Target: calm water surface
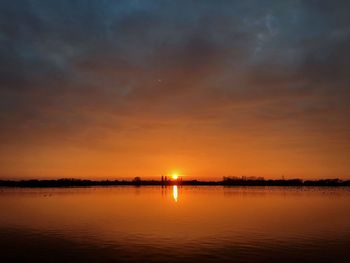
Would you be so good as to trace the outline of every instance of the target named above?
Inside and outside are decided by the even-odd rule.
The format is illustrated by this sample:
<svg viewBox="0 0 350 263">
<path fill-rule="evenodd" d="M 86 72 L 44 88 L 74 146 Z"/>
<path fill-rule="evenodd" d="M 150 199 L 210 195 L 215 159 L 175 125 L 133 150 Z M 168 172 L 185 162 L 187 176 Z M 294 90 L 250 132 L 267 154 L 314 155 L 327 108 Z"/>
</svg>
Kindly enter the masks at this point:
<svg viewBox="0 0 350 263">
<path fill-rule="evenodd" d="M 112 187 L 49 189 L 20 189 L 0 188 L 0 262 L 172 262 L 350 262 L 350 188 L 234 187 L 174 187 L 165 188 L 157 187 Z"/>
</svg>

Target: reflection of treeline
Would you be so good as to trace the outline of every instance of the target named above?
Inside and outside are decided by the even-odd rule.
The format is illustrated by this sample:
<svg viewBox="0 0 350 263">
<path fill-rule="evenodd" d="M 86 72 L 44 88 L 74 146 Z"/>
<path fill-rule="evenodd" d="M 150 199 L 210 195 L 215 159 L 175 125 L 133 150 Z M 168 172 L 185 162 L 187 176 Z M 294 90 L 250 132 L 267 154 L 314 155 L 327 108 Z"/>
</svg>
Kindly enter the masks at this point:
<svg viewBox="0 0 350 263">
<path fill-rule="evenodd" d="M 282 179 L 274 180 L 270 179 L 266 180 L 262 177 L 224 177 L 222 181 L 205 181 L 191 180 L 171 181 L 143 180 L 139 177 L 136 177 L 132 180 L 103 180 L 99 181 L 91 180 L 71 179 L 45 180 L 23 180 L 19 181 L 7 180 L 0 180 L 0 186 L 5 187 L 73 187 L 96 186 L 130 185 L 138 186 L 145 185 L 143 186 L 152 185 L 174 185 L 174 184 L 203 186 L 207 185 L 226 186 L 350 186 L 350 180 L 345 181 L 338 179 L 307 180 L 295 179 Z"/>
</svg>

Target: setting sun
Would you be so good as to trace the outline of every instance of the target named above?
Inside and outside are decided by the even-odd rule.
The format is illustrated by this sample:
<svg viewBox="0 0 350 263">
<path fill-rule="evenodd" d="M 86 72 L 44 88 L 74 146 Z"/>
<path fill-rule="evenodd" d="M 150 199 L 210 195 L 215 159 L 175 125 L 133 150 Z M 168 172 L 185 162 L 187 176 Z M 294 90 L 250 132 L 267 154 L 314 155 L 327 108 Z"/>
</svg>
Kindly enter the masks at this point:
<svg viewBox="0 0 350 263">
<path fill-rule="evenodd" d="M 174 180 L 177 180 L 179 177 L 177 173 L 174 173 L 172 176 L 173 181 Z"/>
</svg>

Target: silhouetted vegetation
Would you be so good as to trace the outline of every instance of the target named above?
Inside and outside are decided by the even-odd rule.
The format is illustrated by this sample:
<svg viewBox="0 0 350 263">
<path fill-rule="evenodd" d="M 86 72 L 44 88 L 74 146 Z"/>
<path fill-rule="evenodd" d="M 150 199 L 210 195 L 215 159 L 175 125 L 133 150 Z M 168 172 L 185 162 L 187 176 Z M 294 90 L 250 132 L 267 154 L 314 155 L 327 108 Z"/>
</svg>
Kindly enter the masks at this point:
<svg viewBox="0 0 350 263">
<path fill-rule="evenodd" d="M 345 181 L 337 179 L 308 180 L 304 181 L 300 179 L 290 179 L 286 180 L 282 179 L 274 180 L 270 179 L 266 180 L 261 177 L 224 177 L 222 181 L 209 181 L 187 180 L 143 180 L 139 177 L 135 177 L 132 181 L 124 180 L 100 180 L 102 181 L 77 179 L 71 178 L 67 178 L 55 180 L 22 180 L 18 181 L 10 180 L 0 180 L 0 186 L 3 187 L 78 187 L 101 186 L 130 185 L 138 186 L 157 185 L 161 186 L 172 185 L 215 186 L 350 186 L 350 180 Z"/>
</svg>

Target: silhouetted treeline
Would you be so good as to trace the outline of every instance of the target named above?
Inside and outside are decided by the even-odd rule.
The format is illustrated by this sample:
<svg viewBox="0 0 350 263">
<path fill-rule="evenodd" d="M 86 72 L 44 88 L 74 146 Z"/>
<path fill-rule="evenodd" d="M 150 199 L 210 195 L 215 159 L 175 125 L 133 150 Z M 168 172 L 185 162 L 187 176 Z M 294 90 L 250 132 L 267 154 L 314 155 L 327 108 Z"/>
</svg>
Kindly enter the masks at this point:
<svg viewBox="0 0 350 263">
<path fill-rule="evenodd" d="M 249 178 L 243 177 L 240 178 L 236 177 L 224 177 L 222 181 L 223 185 L 227 185 L 248 186 L 350 186 L 350 180 L 345 181 L 338 179 L 330 179 L 312 180 L 292 179 L 280 179 L 274 180 L 270 179 L 266 180 L 262 177 L 247 177 Z"/>
<path fill-rule="evenodd" d="M 132 180 L 134 181 L 120 180 L 103 180 L 99 181 L 93 180 L 69 179 L 59 179 L 57 180 L 22 180 L 18 181 L 8 180 L 0 180 L 0 186 L 13 187 L 70 187 L 93 186 L 102 186 L 125 185 L 161 185 L 160 181 L 151 180 L 145 181 L 138 181 Z"/>
<path fill-rule="evenodd" d="M 92 180 L 70 179 L 46 180 L 22 180 L 18 181 L 8 180 L 0 180 L 0 186 L 5 187 L 77 187 L 100 186 L 127 185 L 141 186 L 154 185 L 180 185 L 208 186 L 213 185 L 220 186 L 350 186 L 350 180 L 345 181 L 337 179 L 308 180 L 304 181 L 300 179 L 276 180 L 266 180 L 260 177 L 256 178 L 250 178 L 224 177 L 222 181 L 209 181 L 187 180 L 180 181 L 174 180 L 165 181 L 149 180 L 143 180 L 139 177 L 134 177 L 136 178 L 130 181 L 124 180 L 108 180 L 96 181 Z"/>
<path fill-rule="evenodd" d="M 300 179 L 279 180 L 274 180 L 254 179 L 224 179 L 223 181 L 223 185 L 230 185 L 249 186 L 300 186 L 304 185 L 302 180 Z"/>
</svg>

